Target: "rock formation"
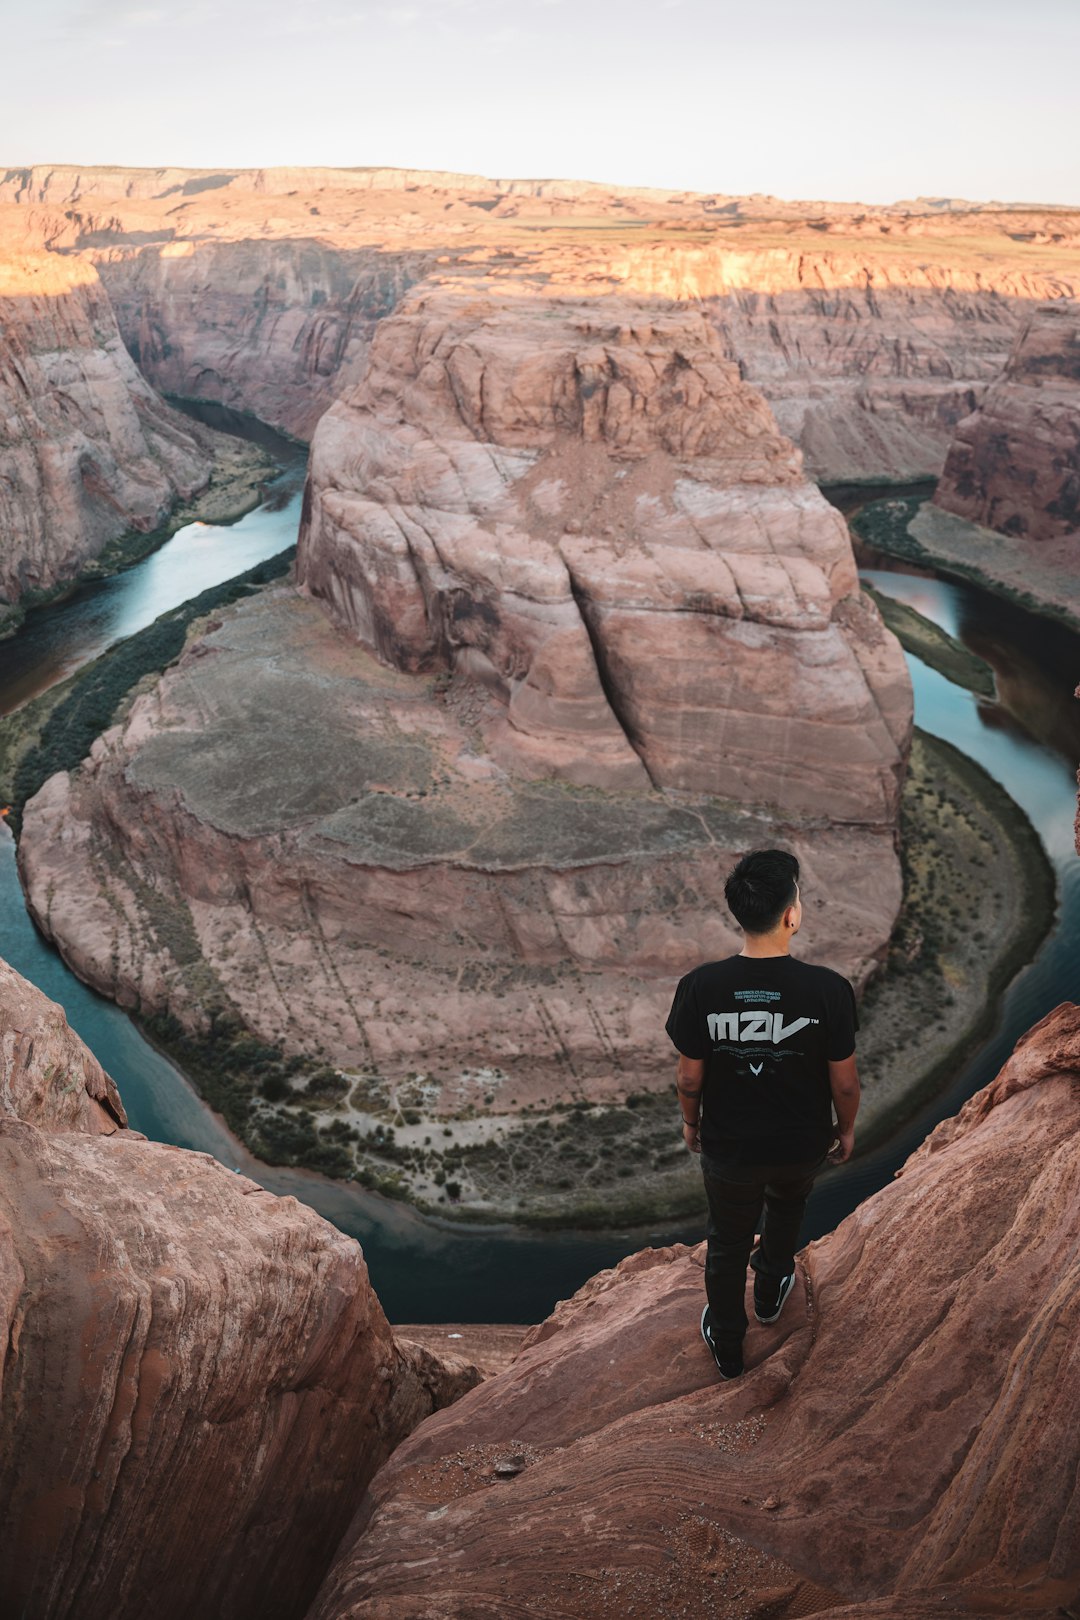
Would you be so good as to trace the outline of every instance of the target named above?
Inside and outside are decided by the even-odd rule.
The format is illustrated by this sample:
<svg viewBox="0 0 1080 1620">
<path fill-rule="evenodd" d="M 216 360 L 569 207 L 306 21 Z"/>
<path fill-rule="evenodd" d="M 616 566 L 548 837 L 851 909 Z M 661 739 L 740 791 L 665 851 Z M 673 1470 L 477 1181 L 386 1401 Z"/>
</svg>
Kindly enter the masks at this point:
<svg viewBox="0 0 1080 1620">
<path fill-rule="evenodd" d="M 284 588 L 223 615 L 71 778 L 57 775 L 25 810 L 20 866 L 33 915 L 81 975 L 127 1004 L 168 1011 L 197 1029 L 224 1008 L 288 1051 L 323 1049 L 336 1065 L 381 1081 L 421 1075 L 425 1112 L 610 1100 L 667 1083 L 669 1058 L 657 1038 L 674 980 L 692 961 L 727 953 L 735 937 L 721 907 L 723 872 L 738 852 L 782 836 L 805 858 L 815 947 L 862 983 L 889 936 L 901 897 L 894 824 L 911 723 L 911 692 L 899 647 L 858 592 L 847 533 L 699 315 L 625 302 L 504 298 L 477 287 L 420 289 L 378 328 L 364 385 L 324 415 L 314 446 L 297 569 L 320 608 Z M 258 1152 L 263 1104 L 254 1098 L 250 1139 Z"/>
<path fill-rule="evenodd" d="M 51 1130 L 77 1130 L 87 1135 L 112 1134 L 128 1125 L 117 1087 L 84 1044 L 69 1027 L 61 1008 L 48 1000 L 5 963 L 0 960 L 0 1115 Z"/>
<path fill-rule="evenodd" d="M 5 422 L 0 455 L 0 602 L 14 603 L 26 590 L 47 588 L 73 575 L 111 539 L 130 529 L 151 531 L 179 498 L 189 496 L 207 482 L 213 463 L 212 437 L 163 404 L 136 369 L 120 337 L 110 304 L 92 264 L 53 253 L 0 257 L 0 417 Z"/>
<path fill-rule="evenodd" d="M 393 673 L 330 627 L 318 607 L 284 588 L 228 612 L 95 748 L 79 772 L 54 776 L 25 810 L 19 865 L 33 915 L 81 977 L 127 1006 L 169 1011 L 196 1030 L 229 1007 L 260 1037 L 306 1053 L 321 1047 L 337 1066 L 390 1080 L 420 1074 L 426 1111 L 453 1114 L 474 1105 L 504 1110 L 583 1097 L 596 1102 L 667 1083 L 670 1061 L 657 1040 L 673 981 L 691 960 L 728 953 L 736 941 L 719 903 L 724 871 L 739 852 L 780 836 L 805 860 L 815 947 L 861 981 L 889 933 L 901 894 L 891 823 L 833 826 L 776 819 L 705 798 L 521 780 L 496 762 L 483 741 L 506 733 L 505 709 L 484 686 L 456 675 L 441 695 L 428 676 Z"/>
<path fill-rule="evenodd" d="M 421 273 L 427 254 L 406 250 L 391 255 L 367 248 L 333 247 L 310 237 L 301 241 L 172 242 L 118 261 L 104 255 L 100 267 L 129 350 L 157 389 L 177 396 L 213 400 L 253 415 L 307 441 L 324 411 L 340 392 L 360 381 L 374 328 Z"/>
<path fill-rule="evenodd" d="M 948 199 L 916 199 L 889 208 L 615 188 L 574 181 L 512 180 L 401 170 L 184 171 L 56 168 L 10 169 L 0 179 L 0 209 L 28 236 L 96 261 L 112 298 L 125 340 L 155 387 L 220 399 L 307 439 L 322 409 L 358 381 L 374 322 L 435 264 L 578 283 L 589 291 L 701 301 L 748 380 L 761 389 L 817 479 L 923 477 L 939 473 L 952 431 L 999 373 L 1032 301 L 1075 296 L 1080 288 L 1080 233 L 1075 212 L 979 206 Z"/>
<path fill-rule="evenodd" d="M 658 1615 L 782 1618 L 797 1615 L 1062 1614 L 1080 1590 L 1080 1411 L 1080 1270 L 1080 1008 L 1066 1003 L 1033 1028 L 996 1079 L 932 1134 L 891 1183 L 800 1256 L 798 1287 L 777 1324 L 750 1329 L 746 1376 L 721 1384 L 698 1335 L 703 1248 L 646 1250 L 592 1280 L 535 1330 L 509 1369 L 420 1427 L 376 1477 L 309 1620 L 446 1620 L 517 1615 L 651 1619 Z"/>
<path fill-rule="evenodd" d="M 1021 331 L 1003 372 L 988 390 L 979 408 L 959 423 L 933 501 L 921 506 L 908 531 L 929 562 L 974 577 L 1031 605 L 1080 625 L 1080 303 L 1062 301 L 1036 308 Z"/>
<path fill-rule="evenodd" d="M 894 820 L 910 722 L 909 682 L 892 642 L 858 603 L 854 564 L 844 523 L 804 478 L 799 459 L 699 315 L 638 301 L 597 302 L 485 297 L 472 287 L 455 295 L 420 292 L 379 327 L 364 386 L 330 410 L 316 437 L 297 559 L 297 579 L 383 661 L 409 672 L 467 672 L 498 694 L 506 713 L 484 738 L 491 754 L 520 776 L 551 777 L 608 789 L 678 789 L 772 808 L 787 816 L 881 824 Z"/>
<path fill-rule="evenodd" d="M 986 393 L 979 408 L 958 425 L 935 496 L 935 504 L 971 522 L 1019 539 L 1041 542 L 1077 536 L 1080 531 L 1080 305 L 1071 302 L 1043 306 L 1034 311 L 1019 334 L 1003 372 Z"/>
<path fill-rule="evenodd" d="M 398 1349 L 369 1283 L 360 1247 L 292 1198 L 276 1198 L 204 1155 L 148 1142 L 127 1128 L 115 1089 L 51 1003 L 0 964 L 0 1324 L 6 1349 L 0 1385 L 0 1580 L 4 1613 L 90 1620 L 108 1616 L 293 1616 L 303 1610 L 374 1470 L 418 1419 L 477 1380 L 475 1368 L 449 1365 L 415 1345 Z"/>
</svg>

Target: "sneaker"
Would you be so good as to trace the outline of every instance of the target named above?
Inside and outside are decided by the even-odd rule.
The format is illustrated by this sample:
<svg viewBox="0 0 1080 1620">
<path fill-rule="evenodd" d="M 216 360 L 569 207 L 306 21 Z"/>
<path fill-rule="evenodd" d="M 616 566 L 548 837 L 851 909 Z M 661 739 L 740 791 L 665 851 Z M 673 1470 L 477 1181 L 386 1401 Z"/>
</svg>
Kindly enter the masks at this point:
<svg viewBox="0 0 1080 1620">
<path fill-rule="evenodd" d="M 710 1309 L 707 1303 L 703 1310 L 701 1320 L 701 1335 L 711 1353 L 722 1378 L 728 1380 L 739 1376 L 744 1372 L 744 1367 L 741 1341 L 733 1341 L 719 1346 L 713 1338 L 710 1321 Z"/>
<path fill-rule="evenodd" d="M 795 1271 L 780 1279 L 768 1278 L 756 1273 L 754 1283 L 754 1302 L 755 1316 L 760 1323 L 769 1324 L 775 1322 L 781 1313 L 783 1306 L 795 1283 Z"/>
</svg>

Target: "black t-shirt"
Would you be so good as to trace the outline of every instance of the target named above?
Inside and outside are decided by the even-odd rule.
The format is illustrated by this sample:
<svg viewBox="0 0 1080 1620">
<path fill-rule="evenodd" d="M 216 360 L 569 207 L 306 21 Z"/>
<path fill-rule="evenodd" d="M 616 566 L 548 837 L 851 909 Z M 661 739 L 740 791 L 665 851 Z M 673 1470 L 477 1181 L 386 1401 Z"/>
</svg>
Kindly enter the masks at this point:
<svg viewBox="0 0 1080 1620">
<path fill-rule="evenodd" d="M 679 1052 L 692 1059 L 706 1059 L 700 1138 L 706 1156 L 742 1164 L 807 1164 L 824 1156 L 834 1136 L 828 1064 L 853 1054 L 858 1020 L 852 985 L 837 972 L 787 956 L 755 958 L 738 956 L 700 966 L 680 980 L 665 1029 Z"/>
</svg>

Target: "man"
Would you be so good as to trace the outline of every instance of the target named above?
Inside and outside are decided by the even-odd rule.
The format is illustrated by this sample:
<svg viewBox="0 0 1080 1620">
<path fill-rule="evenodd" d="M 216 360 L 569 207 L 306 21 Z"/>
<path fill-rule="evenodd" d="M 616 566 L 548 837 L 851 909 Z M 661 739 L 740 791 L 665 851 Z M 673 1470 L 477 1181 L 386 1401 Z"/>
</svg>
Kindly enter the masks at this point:
<svg viewBox="0 0 1080 1620">
<path fill-rule="evenodd" d="M 824 1162 L 842 1163 L 851 1156 L 860 1091 L 854 1049 L 858 1024 L 853 987 L 839 973 L 792 958 L 789 947 L 802 922 L 798 859 L 783 850 L 754 851 L 740 860 L 725 884 L 726 901 L 745 937 L 740 954 L 700 966 L 680 980 L 665 1029 L 679 1052 L 677 1083 L 686 1145 L 701 1156 L 709 1216 L 702 1334 L 724 1379 L 743 1373 L 743 1341 L 748 1324 L 744 1303 L 747 1262 L 754 1266 L 754 1313 L 762 1324 L 776 1321 L 794 1284 L 799 1228 L 815 1174 Z M 760 1244 L 750 1255 L 760 1219 Z"/>
</svg>

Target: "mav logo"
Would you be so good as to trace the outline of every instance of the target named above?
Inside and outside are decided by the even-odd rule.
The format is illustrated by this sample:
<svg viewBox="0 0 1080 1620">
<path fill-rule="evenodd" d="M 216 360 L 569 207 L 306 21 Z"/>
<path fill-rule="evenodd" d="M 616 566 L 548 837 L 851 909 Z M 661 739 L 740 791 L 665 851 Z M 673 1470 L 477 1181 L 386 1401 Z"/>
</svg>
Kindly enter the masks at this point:
<svg viewBox="0 0 1080 1620">
<path fill-rule="evenodd" d="M 753 1011 L 744 1011 L 740 1013 L 708 1014 L 708 1024 L 710 1036 L 714 1041 L 729 1040 L 745 1043 L 756 1041 L 770 1041 L 775 1044 L 782 1042 L 816 1021 L 805 1017 L 799 1017 L 786 1025 L 781 1012 Z"/>
</svg>

